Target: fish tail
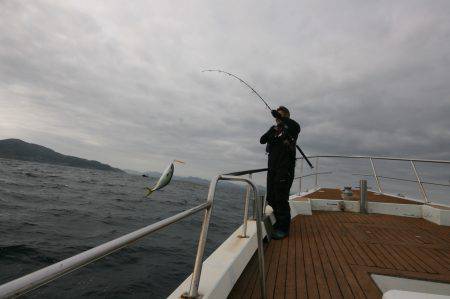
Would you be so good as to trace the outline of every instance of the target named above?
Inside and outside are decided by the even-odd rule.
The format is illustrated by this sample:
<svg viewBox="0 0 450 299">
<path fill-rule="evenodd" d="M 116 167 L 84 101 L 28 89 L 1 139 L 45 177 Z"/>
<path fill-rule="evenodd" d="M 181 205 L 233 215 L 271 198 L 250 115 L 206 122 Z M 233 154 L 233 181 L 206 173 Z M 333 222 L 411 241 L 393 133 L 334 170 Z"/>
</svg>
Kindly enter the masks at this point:
<svg viewBox="0 0 450 299">
<path fill-rule="evenodd" d="M 150 188 L 146 188 L 148 193 L 146 195 L 147 198 L 151 193 L 153 193 L 154 190 Z"/>
</svg>

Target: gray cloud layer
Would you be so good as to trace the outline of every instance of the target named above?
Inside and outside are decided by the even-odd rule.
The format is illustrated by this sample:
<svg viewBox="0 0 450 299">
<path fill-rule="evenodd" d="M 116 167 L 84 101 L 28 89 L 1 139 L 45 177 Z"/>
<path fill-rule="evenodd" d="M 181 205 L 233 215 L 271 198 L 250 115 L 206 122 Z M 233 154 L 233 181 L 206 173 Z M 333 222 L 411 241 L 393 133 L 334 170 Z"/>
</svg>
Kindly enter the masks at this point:
<svg viewBox="0 0 450 299">
<path fill-rule="evenodd" d="M 218 74 L 199 72 L 206 68 L 222 68 L 242 76 L 274 105 L 287 105 L 302 126 L 301 144 L 307 153 L 372 154 L 450 159 L 450 2 L 444 1 L 251 1 L 132 1 L 0 1 L 0 138 L 16 137 L 51 147 L 60 152 L 98 160 L 123 168 L 159 170 L 174 157 L 190 162 L 178 173 L 208 177 L 218 172 L 259 167 L 265 164 L 264 147 L 258 144 L 259 137 L 272 122 L 260 101 L 238 82 Z"/>
</svg>

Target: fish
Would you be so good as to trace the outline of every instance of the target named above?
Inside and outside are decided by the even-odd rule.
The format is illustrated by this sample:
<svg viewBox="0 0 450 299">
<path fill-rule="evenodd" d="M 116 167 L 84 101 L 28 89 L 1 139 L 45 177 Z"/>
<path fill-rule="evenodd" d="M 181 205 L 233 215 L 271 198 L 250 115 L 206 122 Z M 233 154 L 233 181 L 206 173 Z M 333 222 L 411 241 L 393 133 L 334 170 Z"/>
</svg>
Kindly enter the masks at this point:
<svg viewBox="0 0 450 299">
<path fill-rule="evenodd" d="M 152 187 L 146 187 L 147 191 L 146 197 L 147 197 L 155 191 L 158 190 L 162 189 L 164 187 L 169 184 L 173 176 L 174 170 L 174 163 L 178 163 L 185 164 L 185 162 L 178 160 L 172 160 L 174 161 L 170 162 L 166 169 L 164 171 L 159 179 L 156 184 Z"/>
</svg>

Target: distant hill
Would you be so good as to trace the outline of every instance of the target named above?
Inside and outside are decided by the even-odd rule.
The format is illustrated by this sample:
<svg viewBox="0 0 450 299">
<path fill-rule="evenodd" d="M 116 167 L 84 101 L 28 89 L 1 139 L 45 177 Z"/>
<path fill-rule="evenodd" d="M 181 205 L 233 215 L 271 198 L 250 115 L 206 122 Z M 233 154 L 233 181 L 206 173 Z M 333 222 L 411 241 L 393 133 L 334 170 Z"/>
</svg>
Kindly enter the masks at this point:
<svg viewBox="0 0 450 299">
<path fill-rule="evenodd" d="M 92 160 L 88 160 L 76 157 L 61 154 L 53 150 L 43 146 L 25 142 L 19 139 L 5 139 L 0 141 L 0 158 L 21 160 L 53 164 L 84 168 L 103 170 L 107 171 L 124 172 L 118 168 L 114 168 L 109 165 Z"/>
<path fill-rule="evenodd" d="M 210 182 L 211 181 L 202 178 L 191 176 L 183 177 L 185 176 L 175 176 L 174 175 L 173 180 L 175 180 L 193 183 L 195 184 L 209 186 Z M 221 180 L 220 185 L 230 186 L 240 188 L 242 189 L 245 185 L 241 183 L 234 182 L 228 181 L 222 181 Z M 150 171 L 146 171 L 148 172 L 142 173 L 149 177 L 154 178 L 158 178 L 162 175 L 160 172 Z M 264 186 L 257 185 L 258 189 L 262 190 L 266 190 Z M 136 171 L 131 171 L 133 172 L 128 172 L 131 174 L 136 174 Z"/>
<path fill-rule="evenodd" d="M 186 177 L 180 176 L 176 176 L 176 175 L 172 178 L 175 180 L 189 182 L 200 185 L 209 185 L 210 181 L 201 178 L 190 176 Z M 152 171 L 147 171 L 142 174 L 144 174 L 149 177 L 154 178 L 159 178 L 162 174 L 163 173 Z M 131 173 L 129 174 L 133 174 L 135 173 Z"/>
</svg>

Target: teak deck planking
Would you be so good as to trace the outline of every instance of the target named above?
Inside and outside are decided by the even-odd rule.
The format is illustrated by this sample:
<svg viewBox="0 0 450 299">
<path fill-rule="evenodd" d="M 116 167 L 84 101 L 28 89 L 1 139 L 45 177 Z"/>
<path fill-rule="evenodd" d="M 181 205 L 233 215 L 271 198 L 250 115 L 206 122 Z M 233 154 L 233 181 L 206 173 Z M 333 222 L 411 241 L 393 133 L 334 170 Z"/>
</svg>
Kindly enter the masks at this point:
<svg viewBox="0 0 450 299">
<path fill-rule="evenodd" d="M 266 269 L 266 283 L 268 298 L 382 298 L 382 293 L 372 279 L 370 273 L 450 283 L 450 227 L 439 226 L 423 219 L 377 214 L 361 214 L 345 212 L 315 212 L 311 215 L 298 215 L 291 221 L 290 236 L 282 240 L 273 240 L 265 247 Z M 260 298 L 257 260 L 255 255 L 230 293 L 229 298 Z"/>
</svg>

